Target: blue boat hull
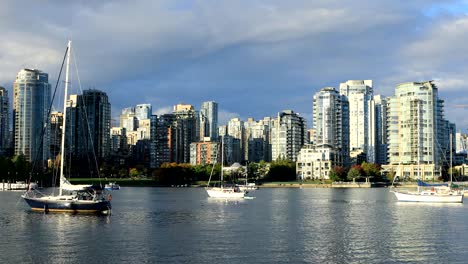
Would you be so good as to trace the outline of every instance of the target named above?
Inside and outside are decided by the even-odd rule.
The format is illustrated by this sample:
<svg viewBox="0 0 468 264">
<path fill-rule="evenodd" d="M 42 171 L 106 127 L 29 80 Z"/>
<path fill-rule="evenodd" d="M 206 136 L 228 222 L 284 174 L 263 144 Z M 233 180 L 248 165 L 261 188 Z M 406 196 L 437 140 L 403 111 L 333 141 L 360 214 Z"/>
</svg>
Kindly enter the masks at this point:
<svg viewBox="0 0 468 264">
<path fill-rule="evenodd" d="M 33 211 L 39 211 L 47 213 L 52 212 L 62 213 L 83 214 L 110 214 L 111 208 L 110 201 L 105 200 L 103 201 L 87 201 L 77 200 L 73 201 L 67 200 L 59 201 L 61 200 L 45 200 L 38 198 L 33 198 L 23 197 Z"/>
</svg>

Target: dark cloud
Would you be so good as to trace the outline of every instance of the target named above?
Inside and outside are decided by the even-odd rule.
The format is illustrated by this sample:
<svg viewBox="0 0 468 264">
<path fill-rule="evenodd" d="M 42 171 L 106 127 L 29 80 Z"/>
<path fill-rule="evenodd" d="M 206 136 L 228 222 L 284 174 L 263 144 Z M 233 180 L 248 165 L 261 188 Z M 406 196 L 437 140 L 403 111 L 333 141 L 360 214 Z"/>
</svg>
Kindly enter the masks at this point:
<svg viewBox="0 0 468 264">
<path fill-rule="evenodd" d="M 376 92 L 392 95 L 395 85 L 401 82 L 438 78 L 442 96 L 449 102 L 463 102 L 457 94 L 463 89 L 468 78 L 465 73 L 467 66 L 465 41 L 468 37 L 468 19 L 464 12 L 452 10 L 466 10 L 466 5 L 457 1 L 307 1 L 187 1 L 122 1 L 13 1 L 1 1 L 0 16 L 0 31 L 3 35 L 0 44 L 0 83 L 10 88 L 18 69 L 25 67 L 37 67 L 50 73 L 52 79 L 56 77 L 67 38 L 72 38 L 81 78 L 84 88 L 95 87 L 109 92 L 114 117 L 121 108 L 139 103 L 152 103 L 155 111 L 166 111 L 178 103 L 189 103 L 198 107 L 203 100 L 217 100 L 225 116 L 256 117 L 272 116 L 284 109 L 291 109 L 307 117 L 311 117 L 312 95 L 324 86 L 338 87 L 340 82 L 350 79 L 373 79 Z M 449 115 L 462 125 L 468 124 L 467 115 Z M 455 112 L 451 103 L 447 103 L 447 113 Z"/>
</svg>

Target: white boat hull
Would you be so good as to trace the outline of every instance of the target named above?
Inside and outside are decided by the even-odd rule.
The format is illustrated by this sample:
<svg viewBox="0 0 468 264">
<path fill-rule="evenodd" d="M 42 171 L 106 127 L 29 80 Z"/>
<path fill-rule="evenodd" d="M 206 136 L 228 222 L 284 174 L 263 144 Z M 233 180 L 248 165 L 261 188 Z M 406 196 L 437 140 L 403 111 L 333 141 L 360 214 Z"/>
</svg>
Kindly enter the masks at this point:
<svg viewBox="0 0 468 264">
<path fill-rule="evenodd" d="M 463 203 L 463 194 L 439 194 L 415 193 L 405 192 L 393 191 L 393 192 L 398 200 L 398 201 L 405 202 L 417 202 L 438 203 Z"/>
<path fill-rule="evenodd" d="M 226 188 L 215 187 L 211 188 L 206 188 L 206 191 L 209 197 L 214 198 L 233 199 L 237 199 L 244 198 L 245 196 L 245 192 L 241 191 L 237 191 L 236 192 L 234 188 Z"/>
</svg>

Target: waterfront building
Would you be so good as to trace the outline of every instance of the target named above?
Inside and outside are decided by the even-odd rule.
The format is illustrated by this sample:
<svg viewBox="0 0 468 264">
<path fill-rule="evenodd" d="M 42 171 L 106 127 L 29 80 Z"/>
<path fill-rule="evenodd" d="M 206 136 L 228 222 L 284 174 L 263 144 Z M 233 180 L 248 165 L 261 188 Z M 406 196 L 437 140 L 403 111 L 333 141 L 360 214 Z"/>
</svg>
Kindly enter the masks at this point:
<svg viewBox="0 0 468 264">
<path fill-rule="evenodd" d="M 218 141 L 218 104 L 213 101 L 202 102 L 201 108 L 199 112 L 199 140 L 202 141 L 206 136 L 212 141 Z"/>
<path fill-rule="evenodd" d="M 48 74 L 36 69 L 21 69 L 18 74 L 13 86 L 14 91 L 13 108 L 14 154 L 19 155 L 23 154 L 27 161 L 45 162 L 49 157 L 49 130 L 44 130 L 49 119 L 49 108 L 51 97 L 51 86 L 48 81 Z"/>
<path fill-rule="evenodd" d="M 218 158 L 219 146 L 220 143 L 216 142 L 207 141 L 203 142 L 194 142 L 190 144 L 190 164 L 194 165 L 198 165 L 215 164 L 221 158 Z"/>
<path fill-rule="evenodd" d="M 375 138 L 369 141 L 375 143 L 375 148 L 369 147 L 371 150 L 375 149 L 375 153 L 370 152 L 369 150 L 368 159 L 369 162 L 378 164 L 382 165 L 387 163 L 387 120 L 386 113 L 387 115 L 386 104 L 386 100 L 383 96 L 379 95 L 374 95 L 373 101 L 375 112 L 375 125 L 372 126 L 375 127 L 375 133 L 371 133 L 371 135 L 375 135 Z"/>
<path fill-rule="evenodd" d="M 329 146 L 337 151 L 341 154 L 341 163 L 345 166 L 349 165 L 349 116 L 348 101 L 346 97 L 340 94 L 332 87 L 325 87 L 315 94 L 313 98 L 313 120 L 314 118 L 313 128 L 315 131 L 315 138 L 314 145 L 319 146 Z"/>
<path fill-rule="evenodd" d="M 224 138 L 224 144 L 223 148 L 224 154 L 224 165 L 230 165 L 237 162 L 241 162 L 243 158 L 241 157 L 243 157 L 241 149 L 241 143 L 240 139 L 229 135 L 225 135 Z"/>
<path fill-rule="evenodd" d="M 51 112 L 50 121 L 50 156 L 52 159 L 56 159 L 60 153 L 61 147 L 62 128 L 63 124 L 63 112 L 53 111 Z"/>
<path fill-rule="evenodd" d="M 111 146 L 111 153 L 118 153 L 126 150 L 127 148 L 127 140 L 126 129 L 122 127 L 112 127 L 110 133 L 111 138 L 110 142 Z"/>
<path fill-rule="evenodd" d="M 9 101 L 8 92 L 5 88 L 0 86 L 0 156 L 6 156 L 8 151 L 7 151 L 10 147 L 10 141 L 9 126 L 10 128 L 9 115 L 10 110 L 9 107 Z"/>
<path fill-rule="evenodd" d="M 311 179 L 316 179 L 324 180 L 330 178 L 330 173 L 335 166 L 343 166 L 342 154 L 339 150 L 329 145 L 321 145 L 305 144 L 301 150 L 298 156 L 296 164 L 296 172 L 297 178 L 302 180 Z"/>
<path fill-rule="evenodd" d="M 374 122 L 375 114 L 375 105 L 373 101 L 373 93 L 372 80 L 349 80 L 340 84 L 340 94 L 347 98 L 349 106 L 349 152 L 354 151 L 361 150 L 375 163 L 375 120 Z"/>
<path fill-rule="evenodd" d="M 173 114 L 175 115 L 176 121 L 174 125 L 175 131 L 174 138 L 175 142 L 173 155 L 173 162 L 182 163 L 190 163 L 190 144 L 196 141 L 196 111 L 192 105 L 177 104 L 174 108 Z"/>
<path fill-rule="evenodd" d="M 69 145 L 73 155 L 85 159 L 94 155 L 99 161 L 109 156 L 111 147 L 110 140 L 111 106 L 106 93 L 102 91 L 94 89 L 83 90 L 83 95 L 71 95 L 67 107 L 67 129 L 70 129 L 67 137 Z"/>
<path fill-rule="evenodd" d="M 385 172 L 392 173 L 401 178 L 407 178 L 427 180 L 435 180 L 442 175 L 442 167 L 447 164 L 446 159 L 449 149 L 449 133 L 455 129 L 444 118 L 443 100 L 438 97 L 438 89 L 433 81 L 427 81 L 425 82 L 409 82 L 398 84 L 395 90 L 395 95 L 387 99 L 387 133 L 388 155 L 388 164 L 383 166 Z"/>
<path fill-rule="evenodd" d="M 252 162 L 269 161 L 270 159 L 271 144 L 270 143 L 270 129 L 269 124 L 265 124 L 264 120 L 255 121 L 253 118 L 249 118 L 244 124 L 244 147 L 245 145 L 244 154 L 244 159 Z"/>
<path fill-rule="evenodd" d="M 163 163 L 167 163 L 175 161 L 173 155 L 174 150 L 175 146 L 175 138 L 174 136 L 175 132 L 175 128 L 176 116 L 173 114 L 164 114 L 157 117 L 155 139 L 156 150 L 155 151 L 155 167 L 160 167 Z"/>
<path fill-rule="evenodd" d="M 272 130 L 272 158 L 274 161 L 284 159 L 295 161 L 300 150 L 307 140 L 307 128 L 305 119 L 291 110 L 285 110 L 278 113 L 277 120 Z"/>
<path fill-rule="evenodd" d="M 242 162 L 247 159 L 246 158 L 246 148 L 246 144 L 244 126 L 244 122 L 238 118 L 232 118 L 228 121 L 227 130 L 228 135 L 239 140 L 240 144 L 240 152 L 239 159 L 237 159 L 233 162 Z"/>
</svg>

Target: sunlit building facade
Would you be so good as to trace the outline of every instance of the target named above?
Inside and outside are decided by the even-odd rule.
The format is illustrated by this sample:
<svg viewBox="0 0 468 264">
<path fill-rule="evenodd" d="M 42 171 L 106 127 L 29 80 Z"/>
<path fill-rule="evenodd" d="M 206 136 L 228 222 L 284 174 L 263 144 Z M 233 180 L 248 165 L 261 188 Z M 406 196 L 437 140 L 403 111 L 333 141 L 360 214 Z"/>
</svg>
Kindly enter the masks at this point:
<svg viewBox="0 0 468 264">
<path fill-rule="evenodd" d="M 49 157 L 49 130 L 44 129 L 49 119 L 49 108 L 51 97 L 51 86 L 48 81 L 48 74 L 39 70 L 31 69 L 23 69 L 18 73 L 13 86 L 14 91 L 13 108 L 14 154 L 19 155 L 23 154 L 28 161 L 45 162 Z"/>
</svg>

